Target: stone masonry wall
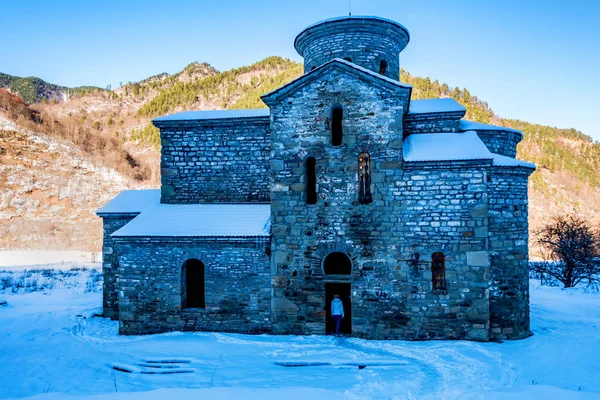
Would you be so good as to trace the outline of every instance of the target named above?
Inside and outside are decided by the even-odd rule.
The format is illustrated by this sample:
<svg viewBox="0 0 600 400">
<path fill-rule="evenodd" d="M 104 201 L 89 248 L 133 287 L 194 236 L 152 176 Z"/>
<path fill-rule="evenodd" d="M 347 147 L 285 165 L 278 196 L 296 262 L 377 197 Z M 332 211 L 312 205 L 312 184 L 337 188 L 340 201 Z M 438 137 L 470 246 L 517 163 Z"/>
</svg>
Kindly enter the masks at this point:
<svg viewBox="0 0 600 400">
<path fill-rule="evenodd" d="M 270 143 L 269 126 L 269 117 L 258 117 L 210 121 L 167 121 L 154 122 L 161 129 L 161 191 L 161 202 L 169 204 L 200 203 L 259 202 L 269 202 L 268 176 Z"/>
<path fill-rule="evenodd" d="M 445 132 L 459 132 L 460 119 L 464 116 L 464 112 L 460 112 L 458 113 L 432 114 L 406 114 L 403 124 L 404 138 L 411 134 Z"/>
<path fill-rule="evenodd" d="M 489 230 L 490 250 L 492 254 L 492 284 L 490 290 L 490 316 L 491 340 L 518 339 L 530 336 L 529 293 L 528 262 L 528 208 L 527 191 L 528 177 L 532 170 L 522 168 L 518 169 L 496 167 L 490 171 L 489 212 Z"/>
<path fill-rule="evenodd" d="M 125 225 L 133 219 L 136 215 L 103 215 L 103 249 L 102 247 L 103 257 L 102 269 L 103 275 L 103 317 L 114 320 L 118 319 L 118 294 L 116 286 L 116 282 L 118 273 L 118 255 L 114 250 L 114 242 L 110 235 Z"/>
<path fill-rule="evenodd" d="M 419 166 L 407 169 L 401 165 L 402 112 L 399 100 L 367 84 L 344 75 L 333 74 L 307 86 L 272 108 L 272 170 L 273 332 L 278 333 L 325 334 L 325 282 L 344 281 L 351 283 L 353 336 L 378 339 L 460 339 L 487 340 L 489 325 L 489 258 L 487 250 L 487 189 L 483 167 L 473 164 Z M 359 153 L 368 149 L 371 156 L 373 203 L 358 205 L 357 158 Z M 324 276 L 321 262 L 333 250 L 347 253 L 354 262 L 350 277 Z M 432 293 L 430 256 L 434 251 L 442 251 L 446 256 L 448 291 L 441 293 Z M 344 136 L 342 147 L 331 147 L 327 121 L 332 104 L 344 106 Z M 309 154 L 317 160 L 318 200 L 316 205 L 306 205 L 304 161 Z M 423 254 L 421 264 L 414 270 L 406 262 L 415 247 Z"/>
<path fill-rule="evenodd" d="M 146 334 L 170 331 L 211 331 L 257 333 L 269 332 L 271 328 L 271 304 L 269 239 L 214 240 L 186 239 L 179 238 L 175 241 L 168 241 L 157 238 L 121 240 L 117 241 L 116 247 L 119 254 L 119 292 L 120 334 Z M 203 262 L 205 267 L 205 309 L 181 309 L 181 274 L 184 261 L 195 258 Z"/>
<path fill-rule="evenodd" d="M 517 144 L 521 141 L 522 137 L 520 133 L 505 131 L 477 131 L 477 134 L 484 143 L 490 152 L 510 157 L 515 158 L 517 153 Z"/>
<path fill-rule="evenodd" d="M 380 63 L 383 59 L 388 63 L 386 75 L 390 78 L 395 80 L 399 80 L 399 72 L 400 68 L 399 55 L 400 51 L 396 40 L 391 39 L 385 36 L 363 32 L 347 32 L 320 38 L 313 40 L 304 52 L 304 72 L 306 73 L 313 69 L 335 58 L 349 58 L 351 62 L 375 72 L 380 73 Z M 358 42 L 362 45 L 357 46 Z"/>
</svg>

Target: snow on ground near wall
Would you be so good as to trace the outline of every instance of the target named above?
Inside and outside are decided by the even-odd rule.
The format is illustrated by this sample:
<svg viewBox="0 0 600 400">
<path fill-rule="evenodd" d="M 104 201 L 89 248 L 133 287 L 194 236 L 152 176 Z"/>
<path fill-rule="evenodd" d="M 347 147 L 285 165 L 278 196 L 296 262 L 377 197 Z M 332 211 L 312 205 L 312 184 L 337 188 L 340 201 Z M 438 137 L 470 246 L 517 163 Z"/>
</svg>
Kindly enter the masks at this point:
<svg viewBox="0 0 600 400">
<path fill-rule="evenodd" d="M 0 307 L 0 398 L 18 398 L 34 396 L 38 399 L 193 399 L 349 399 L 469 399 L 473 398 L 510 399 L 581 399 L 600 398 L 600 336 L 600 295 L 532 285 L 532 337 L 525 340 L 501 343 L 487 343 L 438 341 L 416 342 L 339 339 L 327 336 L 286 336 L 175 332 L 159 335 L 125 337 L 118 335 L 118 323 L 92 316 L 101 311 L 101 292 L 86 292 L 83 286 L 25 294 L 2 294 L 9 304 Z M 142 370 L 170 370 L 178 368 L 193 371 L 185 374 L 141 374 Z M 323 363 L 332 365 L 301 367 L 279 367 L 276 363 Z M 112 365 L 130 368 L 134 373 L 114 371 Z M 149 368 L 153 363 L 164 368 Z"/>
<path fill-rule="evenodd" d="M 42 266 L 51 264 L 54 269 L 58 268 L 62 269 L 67 268 L 71 268 L 78 263 L 87 262 L 96 262 L 101 261 L 101 253 L 73 251 L 47 251 L 10 250 L 6 251 L 0 251 L 0 267 L 4 268 L 8 267 L 19 268 L 29 268 L 35 266 Z M 61 264 L 60 266 L 54 264 Z"/>
</svg>

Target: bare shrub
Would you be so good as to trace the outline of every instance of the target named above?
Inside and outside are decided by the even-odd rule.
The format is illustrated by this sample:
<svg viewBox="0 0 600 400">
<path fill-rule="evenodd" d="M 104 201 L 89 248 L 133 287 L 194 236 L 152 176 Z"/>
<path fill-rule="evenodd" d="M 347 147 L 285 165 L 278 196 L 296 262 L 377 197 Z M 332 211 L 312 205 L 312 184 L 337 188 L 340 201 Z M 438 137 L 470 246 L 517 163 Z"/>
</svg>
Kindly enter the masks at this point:
<svg viewBox="0 0 600 400">
<path fill-rule="evenodd" d="M 531 271 L 541 277 L 548 276 L 557 280 L 566 288 L 575 287 L 580 281 L 590 285 L 600 281 L 600 233 L 591 226 L 588 221 L 575 214 L 557 217 L 536 232 L 536 241 L 542 248 L 542 255 L 545 261 L 529 263 Z"/>
</svg>

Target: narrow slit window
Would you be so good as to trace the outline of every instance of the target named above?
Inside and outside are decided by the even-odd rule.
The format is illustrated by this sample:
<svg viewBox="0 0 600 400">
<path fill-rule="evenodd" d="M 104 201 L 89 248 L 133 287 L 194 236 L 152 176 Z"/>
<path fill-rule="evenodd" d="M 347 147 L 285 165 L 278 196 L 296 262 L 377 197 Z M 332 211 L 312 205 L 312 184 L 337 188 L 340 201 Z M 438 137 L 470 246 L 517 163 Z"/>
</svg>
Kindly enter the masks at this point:
<svg viewBox="0 0 600 400">
<path fill-rule="evenodd" d="M 342 129 L 343 111 L 342 107 L 338 106 L 334 106 L 332 109 L 332 113 L 331 136 L 331 144 L 334 146 L 342 146 L 342 141 L 343 131 Z"/>
<path fill-rule="evenodd" d="M 364 152 L 359 154 L 358 161 L 359 192 L 358 197 L 358 202 L 361 204 L 368 204 L 372 202 L 371 183 L 371 178 L 370 157 L 369 153 Z"/>
<path fill-rule="evenodd" d="M 317 202 L 316 174 L 316 159 L 313 157 L 308 157 L 306 160 L 306 204 L 316 204 Z"/>
<path fill-rule="evenodd" d="M 381 60 L 380 63 L 380 73 L 381 75 L 385 75 L 387 71 L 387 67 L 388 65 L 386 61 L 385 60 Z"/>
<path fill-rule="evenodd" d="M 204 265 L 199 259 L 189 259 L 182 265 L 181 282 L 181 290 L 182 308 L 205 308 L 205 270 Z"/>
<path fill-rule="evenodd" d="M 444 254 L 440 252 L 432 253 L 432 287 L 434 291 L 446 291 L 445 266 L 445 258 Z"/>
</svg>

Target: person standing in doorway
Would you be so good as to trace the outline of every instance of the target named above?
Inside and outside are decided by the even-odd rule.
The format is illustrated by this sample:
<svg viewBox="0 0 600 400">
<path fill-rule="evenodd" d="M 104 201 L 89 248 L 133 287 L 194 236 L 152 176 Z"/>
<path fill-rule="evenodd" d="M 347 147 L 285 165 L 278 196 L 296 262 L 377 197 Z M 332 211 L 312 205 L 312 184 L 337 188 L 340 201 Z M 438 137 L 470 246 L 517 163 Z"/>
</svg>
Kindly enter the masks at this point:
<svg viewBox="0 0 600 400">
<path fill-rule="evenodd" d="M 341 322 L 344 317 L 344 307 L 342 302 L 340 298 L 339 299 L 339 294 L 334 294 L 334 298 L 331 303 L 331 315 L 335 323 L 335 335 L 339 335 L 340 330 Z"/>
</svg>

